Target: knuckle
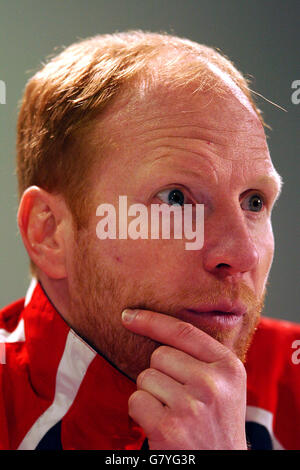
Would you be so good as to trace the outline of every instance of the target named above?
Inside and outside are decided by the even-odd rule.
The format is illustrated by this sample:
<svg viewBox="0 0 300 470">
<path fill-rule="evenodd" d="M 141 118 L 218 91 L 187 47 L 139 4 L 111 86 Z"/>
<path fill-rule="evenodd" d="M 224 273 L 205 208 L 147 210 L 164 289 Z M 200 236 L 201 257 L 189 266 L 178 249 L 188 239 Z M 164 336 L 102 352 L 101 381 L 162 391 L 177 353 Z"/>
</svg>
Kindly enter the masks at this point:
<svg viewBox="0 0 300 470">
<path fill-rule="evenodd" d="M 226 365 L 228 368 L 232 377 L 234 377 L 242 379 L 246 379 L 246 371 L 243 363 L 242 362 L 235 354 L 232 353 L 227 355 L 226 360 Z"/>
<path fill-rule="evenodd" d="M 142 388 L 146 380 L 147 380 L 152 377 L 155 373 L 155 370 L 152 368 L 148 368 L 141 372 L 138 376 L 136 382 L 138 388 Z"/>
<path fill-rule="evenodd" d="M 176 334 L 179 339 L 184 339 L 182 340 L 189 339 L 195 335 L 195 330 L 194 326 L 189 323 L 182 322 L 178 322 L 177 325 L 177 329 Z"/>
<path fill-rule="evenodd" d="M 137 390 L 129 397 L 128 402 L 128 415 L 134 420 L 138 418 L 143 411 L 147 405 L 147 392 L 141 390 Z"/>
<path fill-rule="evenodd" d="M 150 365 L 153 366 L 156 364 L 160 364 L 161 361 L 165 358 L 168 353 L 170 348 L 167 346 L 164 345 L 160 346 L 156 349 L 154 351 L 151 356 Z"/>
<path fill-rule="evenodd" d="M 199 378 L 195 382 L 197 389 L 201 391 L 199 396 L 202 403 L 206 405 L 212 405 L 217 402 L 224 392 L 224 378 L 220 375 L 216 373 L 212 374 L 209 373 L 205 374 L 199 374 Z"/>
<path fill-rule="evenodd" d="M 207 376 L 205 382 L 205 386 L 203 387 L 205 395 L 205 398 L 203 398 L 203 401 L 210 404 L 214 402 L 216 400 L 222 395 L 222 390 L 223 382 L 221 378 L 215 377 L 211 377 Z"/>
<path fill-rule="evenodd" d="M 142 394 L 140 391 L 136 391 L 129 397 L 128 404 L 129 411 L 133 411 L 141 402 L 143 398 Z"/>
<path fill-rule="evenodd" d="M 184 406 L 182 410 L 185 416 L 193 417 L 197 418 L 202 411 L 203 409 L 203 403 L 201 403 L 201 401 L 194 397 L 190 395 L 187 395 L 185 399 Z"/>
</svg>

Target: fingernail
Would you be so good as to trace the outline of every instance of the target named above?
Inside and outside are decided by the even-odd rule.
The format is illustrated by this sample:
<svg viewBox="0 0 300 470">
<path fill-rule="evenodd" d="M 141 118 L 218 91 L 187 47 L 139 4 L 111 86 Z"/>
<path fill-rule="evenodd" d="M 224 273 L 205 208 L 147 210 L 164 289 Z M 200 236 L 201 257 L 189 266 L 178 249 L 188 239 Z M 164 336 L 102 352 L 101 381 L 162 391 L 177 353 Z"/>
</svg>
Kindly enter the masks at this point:
<svg viewBox="0 0 300 470">
<path fill-rule="evenodd" d="M 133 321 L 136 316 L 138 312 L 138 310 L 134 310 L 126 309 L 122 312 L 122 319 L 124 322 L 129 323 Z"/>
</svg>

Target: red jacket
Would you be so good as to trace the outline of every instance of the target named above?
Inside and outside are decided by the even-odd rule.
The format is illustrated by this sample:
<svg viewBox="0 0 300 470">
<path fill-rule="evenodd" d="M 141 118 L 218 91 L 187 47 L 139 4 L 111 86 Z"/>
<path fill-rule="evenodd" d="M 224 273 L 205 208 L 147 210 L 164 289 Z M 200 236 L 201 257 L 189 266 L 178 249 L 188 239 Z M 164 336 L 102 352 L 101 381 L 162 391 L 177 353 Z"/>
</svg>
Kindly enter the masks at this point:
<svg viewBox="0 0 300 470">
<path fill-rule="evenodd" d="M 128 399 L 135 389 L 135 384 L 80 338 L 66 323 L 50 302 L 40 284 L 35 282 L 30 288 L 25 298 L 15 302 L 0 312 L 0 449 L 140 449 L 146 437 L 142 429 L 132 421 L 128 414 Z M 300 449 L 300 325 L 263 318 L 256 333 L 248 354 L 246 366 L 248 377 L 248 395 L 246 425 L 247 436 L 253 449 Z"/>
</svg>

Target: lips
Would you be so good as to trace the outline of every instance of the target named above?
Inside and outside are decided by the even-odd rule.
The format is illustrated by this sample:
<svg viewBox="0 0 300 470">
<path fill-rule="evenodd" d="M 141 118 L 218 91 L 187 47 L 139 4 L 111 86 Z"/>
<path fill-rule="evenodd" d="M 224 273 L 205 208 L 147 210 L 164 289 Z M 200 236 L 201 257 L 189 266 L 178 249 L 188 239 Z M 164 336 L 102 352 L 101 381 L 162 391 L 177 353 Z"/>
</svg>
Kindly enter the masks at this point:
<svg viewBox="0 0 300 470">
<path fill-rule="evenodd" d="M 240 332 L 244 321 L 244 316 L 247 312 L 247 306 L 240 301 L 231 301 L 223 298 L 221 302 L 215 303 L 205 303 L 195 306 L 190 306 L 177 312 L 177 318 L 178 318 L 185 322 L 190 323 L 201 330 L 206 331 L 209 335 L 213 331 L 217 331 L 221 334 L 235 329 Z"/>
<path fill-rule="evenodd" d="M 230 331 L 237 328 L 239 331 L 243 322 L 243 318 L 247 311 L 246 306 L 238 302 L 230 302 L 224 301 L 216 304 L 203 304 L 183 309 L 179 312 L 178 312 L 176 316 L 183 321 L 191 324 L 209 333 L 212 330 L 221 332 Z"/>
<path fill-rule="evenodd" d="M 223 315 L 231 315 L 239 317 L 243 316 L 246 313 L 247 309 L 243 303 L 239 302 L 222 301 L 221 303 L 215 304 L 202 304 L 199 306 L 186 308 L 185 310 L 192 313 L 202 315 L 200 314 Z"/>
</svg>

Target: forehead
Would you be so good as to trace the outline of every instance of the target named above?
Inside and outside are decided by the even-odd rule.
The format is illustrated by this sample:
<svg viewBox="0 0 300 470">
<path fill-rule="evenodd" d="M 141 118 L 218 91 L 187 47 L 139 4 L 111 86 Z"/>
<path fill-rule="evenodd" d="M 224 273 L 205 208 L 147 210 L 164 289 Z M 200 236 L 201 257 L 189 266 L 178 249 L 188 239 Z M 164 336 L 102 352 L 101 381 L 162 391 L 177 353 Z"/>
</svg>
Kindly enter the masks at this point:
<svg viewBox="0 0 300 470">
<path fill-rule="evenodd" d="M 235 85 L 231 87 L 226 83 L 221 93 L 218 88 L 205 92 L 195 92 L 195 87 L 176 88 L 159 83 L 150 90 L 139 89 L 118 99 L 106 112 L 100 123 L 95 129 L 95 135 L 105 135 L 108 139 L 110 152 L 121 152 L 124 160 L 130 146 L 130 160 L 137 158 L 136 163 L 156 157 L 157 151 L 163 147 L 167 147 L 185 151 L 188 154 L 197 154 L 197 149 L 201 150 L 204 145 L 218 157 L 229 160 L 270 159 L 267 143 L 263 127 L 249 100 Z M 132 152 L 132 148 L 143 152 Z"/>
<path fill-rule="evenodd" d="M 204 92 L 197 92 L 196 84 L 185 87 L 174 87 L 170 84 L 158 83 L 149 89 L 142 86 L 134 87 L 134 91 L 128 94 L 129 89 L 109 107 L 101 120 L 110 136 L 114 138 L 134 135 L 138 137 L 151 131 L 181 128 L 184 135 L 196 137 L 204 131 L 218 133 L 221 142 L 225 139 L 225 135 L 239 136 L 241 143 L 245 141 L 245 136 L 250 131 L 252 137 L 259 141 L 261 146 L 266 147 L 264 129 L 257 115 L 248 99 L 229 77 L 227 83 L 216 82 L 215 89 Z"/>
<path fill-rule="evenodd" d="M 190 177 L 203 179 L 212 185 L 227 182 L 232 187 L 241 185 L 254 184 L 259 178 L 262 182 L 265 176 L 274 186 L 280 189 L 280 178 L 272 164 L 263 127 L 260 120 L 245 96 L 241 96 L 239 91 L 226 88 L 225 93 L 219 93 L 214 90 L 204 93 L 195 93 L 195 87 L 176 88 L 160 83 L 151 90 L 136 90 L 118 98 L 102 117 L 93 129 L 94 151 L 100 158 L 100 173 L 94 172 L 103 176 L 98 184 L 120 186 L 115 182 L 130 178 L 131 182 L 139 180 L 144 181 L 146 176 L 181 178 L 186 175 L 186 182 L 190 181 Z M 99 147 L 103 135 L 106 141 L 100 155 Z"/>
</svg>

